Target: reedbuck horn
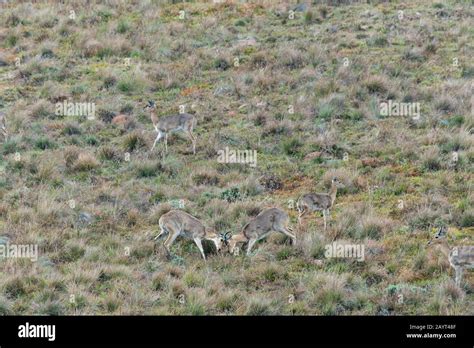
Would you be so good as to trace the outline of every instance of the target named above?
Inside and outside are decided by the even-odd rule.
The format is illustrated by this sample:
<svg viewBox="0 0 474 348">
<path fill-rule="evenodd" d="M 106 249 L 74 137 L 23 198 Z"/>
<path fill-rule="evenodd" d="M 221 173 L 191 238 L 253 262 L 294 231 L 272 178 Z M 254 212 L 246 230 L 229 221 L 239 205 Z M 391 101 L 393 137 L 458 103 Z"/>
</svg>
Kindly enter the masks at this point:
<svg viewBox="0 0 474 348">
<path fill-rule="evenodd" d="M 219 235 L 226 244 L 227 242 L 228 241 L 230 237 L 228 236 L 232 233 L 230 232 L 221 232 Z"/>
<path fill-rule="evenodd" d="M 232 235 L 232 234 L 230 231 L 223 234 L 223 239 L 226 244 L 230 238 Z"/>
</svg>

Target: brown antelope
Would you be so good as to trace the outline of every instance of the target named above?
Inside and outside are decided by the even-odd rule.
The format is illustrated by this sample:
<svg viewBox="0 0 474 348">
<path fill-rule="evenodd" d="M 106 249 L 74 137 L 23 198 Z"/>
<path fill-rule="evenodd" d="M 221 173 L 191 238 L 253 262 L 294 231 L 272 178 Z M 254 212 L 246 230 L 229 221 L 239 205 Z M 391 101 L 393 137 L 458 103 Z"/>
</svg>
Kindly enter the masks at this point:
<svg viewBox="0 0 474 348">
<path fill-rule="evenodd" d="M 225 237 L 221 234 L 219 235 L 213 231 L 206 228 L 198 219 L 183 211 L 179 210 L 171 210 L 160 217 L 159 224 L 161 231 L 159 235 L 154 239 L 157 240 L 168 233 L 168 237 L 164 243 L 168 256 L 170 253 L 170 247 L 179 235 L 186 238 L 194 240 L 194 241 L 201 253 L 205 261 L 206 257 L 202 245 L 202 239 L 210 240 L 215 244 L 217 251 L 220 251 Z"/>
<path fill-rule="evenodd" d="M 123 114 L 119 114 L 115 116 L 114 116 L 111 122 L 113 124 L 120 127 L 126 128 L 127 124 L 129 124 L 131 120 L 130 119 L 127 115 Z"/>
<path fill-rule="evenodd" d="M 296 241 L 296 236 L 289 232 L 292 230 L 288 227 L 289 217 L 285 211 L 277 208 L 269 208 L 260 213 L 248 223 L 245 225 L 240 233 L 232 236 L 228 239 L 229 252 L 234 253 L 238 244 L 242 244 L 248 241 L 247 252 L 247 256 L 250 255 L 251 250 L 256 242 L 264 238 L 273 231 L 280 232 L 292 239 L 294 245 Z M 223 239 L 227 241 L 227 237 Z"/>
<path fill-rule="evenodd" d="M 449 247 L 447 239 L 447 231 L 445 226 L 442 226 L 428 243 L 428 245 L 436 244 L 440 246 L 440 250 L 443 254 L 448 260 L 451 266 L 455 271 L 455 282 L 458 287 L 460 287 L 464 268 L 465 269 L 474 269 L 474 246 L 459 246 L 451 248 Z"/>
<path fill-rule="evenodd" d="M 197 123 L 196 117 L 188 113 L 176 114 L 163 117 L 159 120 L 156 113 L 156 105 L 154 101 L 148 101 L 144 109 L 150 109 L 150 117 L 155 130 L 158 134 L 152 146 L 151 151 L 155 148 L 157 142 L 164 138 L 165 148 L 165 153 L 167 153 L 167 145 L 168 133 L 177 132 L 185 132 L 191 141 L 193 148 L 193 155 L 196 151 L 196 138 L 193 133 L 193 130 Z"/>
<path fill-rule="evenodd" d="M 337 192 L 338 187 L 342 187 L 342 183 L 335 177 L 331 180 L 331 187 L 329 193 L 311 193 L 305 194 L 300 197 L 297 202 L 297 209 L 299 213 L 298 218 L 299 223 L 301 223 L 301 219 L 305 214 L 309 212 L 322 211 L 324 220 L 324 228 L 326 231 L 327 225 L 327 219 L 330 213 L 330 210 L 334 204 L 336 198 Z"/>
<path fill-rule="evenodd" d="M 8 135 L 7 131 L 6 122 L 6 117 L 5 113 L 1 112 L 0 113 L 0 133 L 3 134 L 4 139 L 6 140 Z"/>
</svg>

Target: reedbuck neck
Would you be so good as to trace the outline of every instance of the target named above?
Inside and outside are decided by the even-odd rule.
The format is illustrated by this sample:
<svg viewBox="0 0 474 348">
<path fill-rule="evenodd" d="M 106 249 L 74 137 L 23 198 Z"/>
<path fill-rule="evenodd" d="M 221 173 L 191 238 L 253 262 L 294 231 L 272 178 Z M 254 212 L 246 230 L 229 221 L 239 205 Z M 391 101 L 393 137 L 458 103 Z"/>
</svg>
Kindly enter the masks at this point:
<svg viewBox="0 0 474 348">
<path fill-rule="evenodd" d="M 448 259 L 449 259 L 451 249 L 448 243 L 447 239 L 443 238 L 445 239 L 441 239 L 438 243 L 438 247 L 442 254 Z"/>
<path fill-rule="evenodd" d="M 159 120 L 156 113 L 156 107 L 154 106 L 149 108 L 150 114 L 150 118 L 153 125 L 156 131 L 157 129 L 158 131 L 158 122 Z"/>
</svg>

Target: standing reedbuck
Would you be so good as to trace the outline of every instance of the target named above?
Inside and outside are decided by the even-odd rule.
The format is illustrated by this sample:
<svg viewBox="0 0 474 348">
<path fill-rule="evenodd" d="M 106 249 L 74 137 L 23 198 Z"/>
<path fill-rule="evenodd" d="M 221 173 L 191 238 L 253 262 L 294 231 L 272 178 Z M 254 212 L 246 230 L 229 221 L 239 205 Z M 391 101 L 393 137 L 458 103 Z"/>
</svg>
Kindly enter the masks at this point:
<svg viewBox="0 0 474 348">
<path fill-rule="evenodd" d="M 161 231 L 159 235 L 154 239 L 157 240 L 168 233 L 168 237 L 164 243 L 168 256 L 170 253 L 170 247 L 179 235 L 186 238 L 194 240 L 194 241 L 201 253 L 205 261 L 206 259 L 202 244 L 202 239 L 210 240 L 215 244 L 217 251 L 220 251 L 225 237 L 221 234 L 219 235 L 210 229 L 206 229 L 204 225 L 196 218 L 186 212 L 179 210 L 171 210 L 160 217 L 159 224 Z"/>
<path fill-rule="evenodd" d="M 455 271 L 455 282 L 458 287 L 460 287 L 464 268 L 465 269 L 474 269 L 474 246 L 461 246 L 450 248 L 448 244 L 447 237 L 447 230 L 445 226 L 441 226 L 438 230 L 432 239 L 428 243 L 428 245 L 436 244 L 440 246 L 440 250 L 448 260 L 451 266 Z"/>
<path fill-rule="evenodd" d="M 2 112 L 0 112 L 0 133 L 3 134 L 4 140 L 6 140 L 8 135 L 6 124 L 6 114 Z"/>
<path fill-rule="evenodd" d="M 156 112 L 156 106 L 155 102 L 150 100 L 146 105 L 145 108 L 150 110 L 150 117 L 156 132 L 158 133 L 151 149 L 152 152 L 157 142 L 164 138 L 165 148 L 165 153 L 167 153 L 167 145 L 168 133 L 177 132 L 185 132 L 192 142 L 193 150 L 194 155 L 196 152 L 196 138 L 193 133 L 193 130 L 197 123 L 196 117 L 188 113 L 176 114 L 163 117 L 158 119 Z"/>
<path fill-rule="evenodd" d="M 342 187 L 342 183 L 334 176 L 331 182 L 331 187 L 329 193 L 311 193 L 305 194 L 300 197 L 297 202 L 297 209 L 299 213 L 298 218 L 299 223 L 301 223 L 301 219 L 305 214 L 309 212 L 322 211 L 324 220 L 324 228 L 326 231 L 327 225 L 327 218 L 329 217 L 330 211 L 334 204 L 336 198 L 337 192 L 338 187 Z"/>
<path fill-rule="evenodd" d="M 331 188 L 328 193 L 309 193 L 305 194 L 299 198 L 296 204 L 296 208 L 298 211 L 298 222 L 301 223 L 301 219 L 305 214 L 309 212 L 322 211 L 324 220 L 324 230 L 326 230 L 327 224 L 326 220 L 329 216 L 329 211 L 332 207 L 336 199 L 337 192 L 337 188 L 342 186 L 342 183 L 334 176 L 331 181 Z"/>
<path fill-rule="evenodd" d="M 269 208 L 260 213 L 243 227 L 242 231 L 238 234 L 231 236 L 227 242 L 229 247 L 229 252 L 234 254 L 237 244 L 248 242 L 247 251 L 247 256 L 249 256 L 252 248 L 256 242 L 264 238 L 273 231 L 280 232 L 292 239 L 294 245 L 296 242 L 296 236 L 289 232 L 292 230 L 288 227 L 289 217 L 285 211 L 277 208 Z"/>
</svg>

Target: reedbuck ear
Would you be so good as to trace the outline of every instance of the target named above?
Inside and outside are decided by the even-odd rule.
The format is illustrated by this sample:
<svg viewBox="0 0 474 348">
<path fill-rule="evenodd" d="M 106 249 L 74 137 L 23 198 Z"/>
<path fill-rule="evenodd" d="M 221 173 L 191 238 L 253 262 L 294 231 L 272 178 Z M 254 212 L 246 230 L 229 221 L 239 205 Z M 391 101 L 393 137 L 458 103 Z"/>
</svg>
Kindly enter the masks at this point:
<svg viewBox="0 0 474 348">
<path fill-rule="evenodd" d="M 447 233 L 447 231 L 446 226 L 441 226 L 437 232 L 435 236 L 439 238 L 446 237 Z"/>
<path fill-rule="evenodd" d="M 428 245 L 432 244 L 433 241 L 439 239 L 445 238 L 447 235 L 447 231 L 446 226 L 443 226 L 438 229 L 438 230 L 430 240 L 428 243 Z"/>
</svg>

